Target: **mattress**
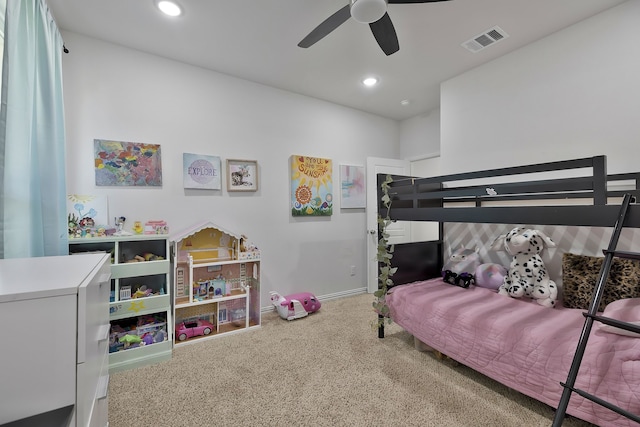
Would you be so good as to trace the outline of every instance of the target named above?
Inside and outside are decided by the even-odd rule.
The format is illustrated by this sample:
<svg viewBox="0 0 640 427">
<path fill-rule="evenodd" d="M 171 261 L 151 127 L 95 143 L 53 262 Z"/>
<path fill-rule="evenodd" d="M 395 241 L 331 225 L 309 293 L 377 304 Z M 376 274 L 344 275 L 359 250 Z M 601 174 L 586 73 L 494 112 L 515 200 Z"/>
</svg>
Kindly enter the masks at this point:
<svg viewBox="0 0 640 427">
<path fill-rule="evenodd" d="M 513 299 L 489 289 L 473 286 L 466 289 L 444 283 L 440 278 L 393 287 L 387 297 L 391 319 L 422 342 L 467 366 L 515 390 L 554 407 L 558 405 L 563 389 L 560 383 L 566 380 L 584 323 L 583 310 L 560 307 L 548 308 L 537 305 L 534 301 Z M 635 414 L 640 414 L 640 338 L 606 332 L 597 321 L 593 327 L 575 386 L 599 397 Z M 573 393 L 566 413 L 602 426 L 637 426 L 636 423 Z M 634 307 L 640 321 L 640 301 L 634 301 Z"/>
</svg>

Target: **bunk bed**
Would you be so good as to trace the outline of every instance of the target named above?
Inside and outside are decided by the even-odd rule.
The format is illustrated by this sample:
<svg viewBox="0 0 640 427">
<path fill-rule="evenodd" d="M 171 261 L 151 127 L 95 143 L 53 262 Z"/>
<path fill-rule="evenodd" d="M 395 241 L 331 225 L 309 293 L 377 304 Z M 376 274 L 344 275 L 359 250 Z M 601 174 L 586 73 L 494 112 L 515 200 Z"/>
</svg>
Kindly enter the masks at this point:
<svg viewBox="0 0 640 427">
<path fill-rule="evenodd" d="M 394 245 L 392 266 L 398 268 L 392 277 L 393 283 L 384 298 L 392 320 L 415 337 L 416 346 L 437 351 L 515 390 L 556 408 L 563 407 L 560 420 L 565 413 L 601 426 L 633 426 L 635 422 L 576 393 L 563 405 L 558 405 L 566 386 L 564 382 L 573 366 L 578 343 L 589 341 L 570 386 L 591 393 L 633 414 L 640 414 L 640 338 L 590 325 L 585 338 L 585 309 L 562 307 L 562 296 L 555 308 L 543 307 L 530 300 L 499 295 L 495 290 L 476 286 L 465 288 L 445 283 L 441 274 L 446 252 L 450 250 L 447 233 L 448 225 L 462 223 L 505 225 L 508 229 L 511 225 L 577 227 L 598 230 L 610 228 L 621 221 L 620 227 L 640 229 L 640 205 L 630 204 L 623 219 L 619 222 L 621 201 L 640 196 L 638 188 L 640 173 L 607 175 L 605 155 L 587 158 L 448 175 L 428 178 L 393 176 L 388 188 L 391 206 L 383 204 L 385 175 L 378 175 L 379 215 L 394 221 L 429 221 L 438 223 L 438 236 L 435 240 Z M 640 320 L 640 297 L 610 302 L 604 309 L 604 314 L 625 321 Z M 380 326 L 379 337 L 384 338 L 384 326 Z"/>
</svg>

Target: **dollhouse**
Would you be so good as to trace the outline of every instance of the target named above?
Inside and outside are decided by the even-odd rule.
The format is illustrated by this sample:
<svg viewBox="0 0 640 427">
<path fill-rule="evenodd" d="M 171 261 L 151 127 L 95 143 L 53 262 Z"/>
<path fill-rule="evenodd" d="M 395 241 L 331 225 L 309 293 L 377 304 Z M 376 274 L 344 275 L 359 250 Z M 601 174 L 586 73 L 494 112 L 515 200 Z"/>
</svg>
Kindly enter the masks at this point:
<svg viewBox="0 0 640 427">
<path fill-rule="evenodd" d="M 226 230 L 210 222 L 202 222 L 171 236 L 173 281 L 174 311 L 175 324 L 180 325 L 185 322 L 204 321 L 214 325 L 211 333 L 195 336 L 175 343 L 180 344 L 246 330 L 260 326 L 261 319 L 260 308 L 260 252 L 255 246 L 247 244 L 246 237 Z"/>
</svg>

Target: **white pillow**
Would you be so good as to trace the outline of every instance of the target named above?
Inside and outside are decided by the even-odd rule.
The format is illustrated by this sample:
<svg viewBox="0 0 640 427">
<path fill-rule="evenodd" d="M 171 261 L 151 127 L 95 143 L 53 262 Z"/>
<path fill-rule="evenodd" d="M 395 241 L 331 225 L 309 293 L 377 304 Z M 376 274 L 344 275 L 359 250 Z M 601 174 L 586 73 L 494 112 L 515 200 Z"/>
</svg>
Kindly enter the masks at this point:
<svg viewBox="0 0 640 427">
<path fill-rule="evenodd" d="M 607 317 L 632 324 L 640 327 L 640 298 L 626 298 L 609 303 L 605 308 L 601 316 Z M 640 334 L 616 327 L 600 323 L 598 328 L 604 332 L 633 337 L 640 337 Z"/>
<path fill-rule="evenodd" d="M 616 334 L 621 335 L 635 337 L 640 337 L 640 333 L 630 331 L 609 325 L 605 324 L 600 324 L 600 330 L 607 332 Z M 627 322 L 636 326 L 640 326 L 640 321 L 636 321 L 632 322 Z"/>
</svg>

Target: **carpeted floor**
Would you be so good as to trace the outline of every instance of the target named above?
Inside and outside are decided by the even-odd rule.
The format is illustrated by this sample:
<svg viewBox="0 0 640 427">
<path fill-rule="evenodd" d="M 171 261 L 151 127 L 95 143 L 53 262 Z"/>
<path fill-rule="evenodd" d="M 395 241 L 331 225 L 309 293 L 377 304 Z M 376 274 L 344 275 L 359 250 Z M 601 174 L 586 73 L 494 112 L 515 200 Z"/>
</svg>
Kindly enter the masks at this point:
<svg viewBox="0 0 640 427">
<path fill-rule="evenodd" d="M 463 366 L 436 359 L 431 353 L 415 351 L 412 337 L 396 325 L 387 326 L 386 338 L 379 340 L 371 325 L 376 317 L 371 308 L 373 295 L 363 294 L 324 302 L 320 311 L 305 318 L 289 322 L 279 318 L 275 312 L 263 314 L 262 328 L 230 336 L 226 336 L 177 347 L 172 360 L 111 375 L 109 390 L 109 427 L 214 426 L 464 426 L 519 427 L 550 426 L 554 413 L 550 407 L 511 390 Z M 565 426 L 592 426 L 575 418 L 566 418 Z"/>
</svg>

